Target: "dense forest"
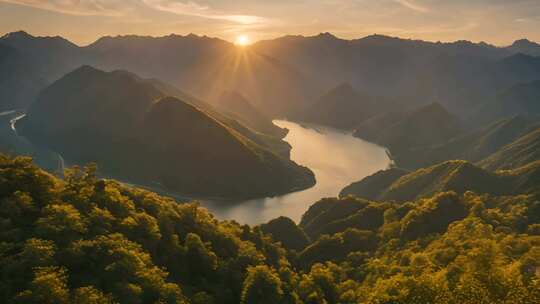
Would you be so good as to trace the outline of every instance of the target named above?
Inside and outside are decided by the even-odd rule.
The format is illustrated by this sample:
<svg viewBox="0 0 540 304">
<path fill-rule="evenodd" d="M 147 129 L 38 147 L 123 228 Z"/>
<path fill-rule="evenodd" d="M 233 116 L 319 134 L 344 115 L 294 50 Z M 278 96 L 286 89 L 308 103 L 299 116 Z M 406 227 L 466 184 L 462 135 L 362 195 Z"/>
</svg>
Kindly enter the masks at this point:
<svg viewBox="0 0 540 304">
<path fill-rule="evenodd" d="M 0 298 L 3 303 L 305 303 L 540 303 L 540 203 L 536 195 L 494 196 L 487 194 L 444 192 L 407 202 L 371 201 L 350 196 L 339 199 L 324 199 L 314 204 L 304 215 L 299 225 L 283 217 L 260 226 L 252 227 L 231 221 L 219 221 L 195 202 L 181 203 L 145 190 L 126 186 L 116 181 L 96 178 L 94 166 L 69 169 L 63 181 L 36 167 L 29 158 L 0 156 L 0 277 Z"/>
</svg>

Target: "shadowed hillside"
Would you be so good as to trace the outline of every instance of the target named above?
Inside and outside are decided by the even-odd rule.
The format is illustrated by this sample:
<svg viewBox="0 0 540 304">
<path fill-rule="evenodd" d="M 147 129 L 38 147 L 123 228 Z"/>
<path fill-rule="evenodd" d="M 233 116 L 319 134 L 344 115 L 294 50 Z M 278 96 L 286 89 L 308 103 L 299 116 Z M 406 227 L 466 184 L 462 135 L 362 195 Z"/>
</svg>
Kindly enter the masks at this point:
<svg viewBox="0 0 540 304">
<path fill-rule="evenodd" d="M 438 103 L 433 103 L 410 111 L 400 112 L 390 112 L 383 116 L 379 116 L 370 121 L 366 122 L 367 127 L 363 128 L 361 124 L 353 134 L 357 137 L 363 138 L 389 148 L 392 154 L 398 155 L 401 153 L 417 147 L 427 147 L 442 143 L 458 135 L 461 131 L 459 120 Z"/>
<path fill-rule="evenodd" d="M 226 91 L 228 92 L 223 92 L 222 96 L 218 99 L 215 105 L 217 110 L 244 123 L 247 126 L 259 132 L 268 134 L 276 137 L 283 138 L 287 133 L 287 131 L 274 125 L 269 117 L 263 113 L 241 95 L 237 92 Z"/>
<path fill-rule="evenodd" d="M 20 126 L 22 133 L 35 141 L 50 147 L 75 163 L 97 162 L 105 173 L 135 182 L 160 187 L 184 194 L 193 194 L 232 197 L 246 197 L 261 196 L 283 193 L 308 187 L 314 184 L 313 174 L 307 169 L 299 166 L 291 161 L 264 148 L 221 121 L 214 118 L 192 105 L 165 95 L 150 83 L 120 71 L 107 73 L 85 66 L 67 75 L 43 91 L 28 111 Z"/>
<path fill-rule="evenodd" d="M 501 117 L 510 117 L 516 115 L 521 115 L 540 116 L 540 80 L 537 81 L 517 84 L 499 93 L 495 99 L 479 111 L 474 118 L 480 122 L 489 122 L 497 119 Z M 540 63 L 538 69 L 540 71 Z"/>
<path fill-rule="evenodd" d="M 390 102 L 380 98 L 376 98 L 360 93 L 353 88 L 350 84 L 345 83 L 336 87 L 320 97 L 314 104 L 298 111 L 294 114 L 294 118 L 303 121 L 315 123 L 334 127 L 342 129 L 352 129 L 361 122 L 383 111 L 390 106 Z"/>
</svg>

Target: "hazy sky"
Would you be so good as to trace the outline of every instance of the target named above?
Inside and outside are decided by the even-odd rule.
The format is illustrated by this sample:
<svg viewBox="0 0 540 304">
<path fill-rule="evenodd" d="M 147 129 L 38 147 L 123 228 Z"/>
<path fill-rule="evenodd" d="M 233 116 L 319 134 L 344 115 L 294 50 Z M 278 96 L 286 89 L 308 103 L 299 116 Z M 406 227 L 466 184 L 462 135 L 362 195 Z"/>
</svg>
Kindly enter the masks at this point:
<svg viewBox="0 0 540 304">
<path fill-rule="evenodd" d="M 375 33 L 436 41 L 450 41 L 464 39 L 475 41 L 485 41 L 499 45 L 509 44 L 514 40 L 525 37 L 540 42 L 540 0 L 0 0 L 0 34 L 17 30 L 24 30 L 36 35 L 61 35 L 78 44 L 87 44 L 105 35 L 133 34 L 159 36 L 172 33 L 183 34 L 193 33 L 214 36 L 233 41 L 240 35 L 248 35 L 252 41 L 277 37 L 288 34 L 312 35 L 321 32 L 331 32 L 341 38 L 356 38 Z"/>
</svg>

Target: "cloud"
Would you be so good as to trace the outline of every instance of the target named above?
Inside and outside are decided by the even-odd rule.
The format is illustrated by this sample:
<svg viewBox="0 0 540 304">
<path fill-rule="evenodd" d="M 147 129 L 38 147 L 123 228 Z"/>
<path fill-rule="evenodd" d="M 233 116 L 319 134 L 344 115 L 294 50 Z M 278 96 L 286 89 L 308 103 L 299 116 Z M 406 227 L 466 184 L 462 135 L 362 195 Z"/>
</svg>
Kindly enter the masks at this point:
<svg viewBox="0 0 540 304">
<path fill-rule="evenodd" d="M 241 24 L 248 25 L 268 22 L 268 19 L 260 16 L 236 14 L 229 14 L 214 10 L 207 6 L 201 5 L 195 2 L 191 1 L 186 2 L 173 0 L 142 0 L 145 4 L 154 9 L 180 15 L 200 17 L 210 19 L 223 20 Z"/>
<path fill-rule="evenodd" d="M 412 0 L 394 0 L 394 1 L 407 8 L 421 13 L 426 13 L 430 11 L 427 7 L 422 6 L 416 3 Z"/>
<path fill-rule="evenodd" d="M 192 1 L 168 0 L 0 0 L 0 2 L 13 4 L 31 7 L 65 14 L 81 16 L 103 16 L 118 17 L 125 16 L 129 13 L 139 8 L 145 7 L 164 12 L 167 12 L 179 15 L 199 17 L 208 19 L 221 20 L 243 25 L 248 25 L 268 23 L 270 20 L 260 16 L 240 14 L 228 13 L 215 10 L 208 6 Z"/>
<path fill-rule="evenodd" d="M 121 16 L 134 8 L 134 5 L 137 0 L 0 0 L 0 2 L 20 5 L 25 6 L 72 15 L 85 16 Z"/>
</svg>

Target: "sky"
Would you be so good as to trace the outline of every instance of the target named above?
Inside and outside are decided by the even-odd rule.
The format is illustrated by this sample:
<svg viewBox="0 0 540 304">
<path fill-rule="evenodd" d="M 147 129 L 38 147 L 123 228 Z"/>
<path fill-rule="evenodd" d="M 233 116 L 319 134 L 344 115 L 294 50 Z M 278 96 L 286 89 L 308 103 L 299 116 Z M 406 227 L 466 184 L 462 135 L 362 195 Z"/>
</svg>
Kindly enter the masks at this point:
<svg viewBox="0 0 540 304">
<path fill-rule="evenodd" d="M 174 33 L 182 35 L 192 33 L 220 38 L 234 42 L 240 35 L 248 36 L 251 42 L 288 35 L 315 35 L 322 32 L 330 32 L 341 38 L 352 39 L 374 34 L 381 34 L 405 38 L 440 41 L 470 40 L 476 42 L 483 41 L 502 46 L 511 44 L 514 40 L 525 38 L 540 42 L 540 0 L 0 0 L 0 34 L 21 30 L 40 36 L 62 36 L 79 45 L 89 44 L 101 37 L 132 34 L 141 35 L 162 36 Z"/>
</svg>

